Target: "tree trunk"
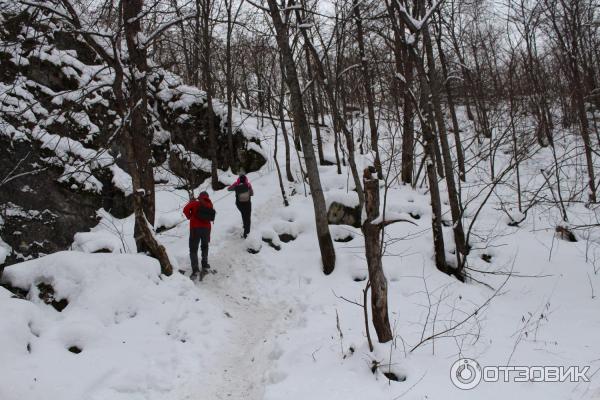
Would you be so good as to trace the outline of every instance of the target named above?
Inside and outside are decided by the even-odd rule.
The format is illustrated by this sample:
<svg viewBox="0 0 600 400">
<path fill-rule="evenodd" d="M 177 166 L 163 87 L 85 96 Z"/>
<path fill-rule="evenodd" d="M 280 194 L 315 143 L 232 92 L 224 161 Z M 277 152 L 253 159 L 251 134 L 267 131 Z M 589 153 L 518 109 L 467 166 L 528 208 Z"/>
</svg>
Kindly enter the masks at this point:
<svg viewBox="0 0 600 400">
<path fill-rule="evenodd" d="M 348 151 L 348 160 L 355 185 L 355 189 L 359 199 L 359 204 L 362 209 L 364 202 L 364 196 L 355 159 L 355 147 L 353 135 L 347 127 L 345 121 L 340 115 L 339 111 L 336 104 L 333 86 L 331 82 L 332 78 L 326 74 L 324 66 L 305 29 L 302 29 L 302 35 L 306 45 L 312 54 L 315 65 L 325 91 L 330 107 L 330 111 L 333 117 L 335 126 L 344 133 L 346 144 Z M 297 18 L 301 17 L 298 9 L 296 9 Z"/>
<path fill-rule="evenodd" d="M 142 248 L 146 248 L 152 256 L 159 260 L 162 273 L 169 276 L 172 272 L 172 266 L 165 250 L 156 240 L 146 214 L 147 211 L 153 223 L 154 217 L 154 184 L 152 167 L 153 163 L 150 151 L 151 139 L 147 124 L 147 108 L 146 75 L 148 70 L 146 49 L 139 45 L 138 39 L 141 32 L 141 23 L 138 17 L 142 14 L 143 0 L 123 0 L 120 4 L 119 20 L 122 19 L 130 61 L 130 91 L 127 98 L 123 91 L 125 74 L 124 67 L 120 60 L 107 52 L 106 48 L 100 45 L 82 26 L 77 13 L 69 1 L 63 1 L 62 4 L 71 18 L 71 22 L 76 29 L 82 31 L 81 35 L 89 46 L 108 64 L 113 68 L 114 76 L 112 87 L 115 99 L 115 110 L 121 119 L 123 125 L 121 138 L 129 161 L 128 170 L 132 178 L 133 202 L 135 217 L 135 223 L 134 234 L 138 251 Z"/>
<path fill-rule="evenodd" d="M 441 85 L 433 56 L 433 48 L 428 26 L 424 25 L 422 32 L 427 55 L 430 90 L 430 94 L 436 119 L 441 146 L 443 163 L 444 167 L 453 224 L 454 239 L 456 247 L 457 269 L 457 274 L 462 275 L 462 271 L 464 264 L 464 258 L 467 254 L 464 231 L 462 225 L 461 208 L 455 181 L 453 167 L 442 108 L 439 94 Z"/>
<path fill-rule="evenodd" d="M 232 59 L 231 44 L 233 27 L 232 12 L 232 8 L 233 0 L 228 0 L 227 5 L 227 26 L 226 49 L 226 90 L 227 112 L 227 131 L 228 161 L 227 165 L 237 172 L 238 168 L 234 152 L 233 137 L 233 92 L 234 80 L 232 64 Z"/>
<path fill-rule="evenodd" d="M 365 242 L 365 253 L 368 267 L 369 279 L 371 286 L 371 307 L 372 319 L 379 342 L 384 343 L 391 341 L 393 337 L 389 320 L 387 298 L 387 281 L 383 271 L 382 261 L 381 230 L 382 224 L 374 224 L 373 222 L 380 217 L 379 208 L 380 204 L 379 195 L 379 180 L 371 175 L 375 172 L 375 168 L 371 172 L 368 167 L 364 172 L 363 180 L 365 196 L 365 203 L 366 219 L 362 225 L 362 230 Z"/>
<path fill-rule="evenodd" d="M 439 161 L 436 156 L 434 146 L 436 146 L 433 130 L 435 123 L 432 119 L 432 113 L 431 104 L 429 100 L 430 90 L 427 80 L 427 76 L 423 66 L 423 61 L 417 58 L 416 50 L 411 48 L 409 53 L 412 58 L 415 65 L 420 66 L 419 73 L 419 78 L 421 86 L 421 102 L 424 106 L 425 115 L 418 113 L 423 132 L 424 146 L 424 162 L 429 185 L 432 214 L 431 220 L 435 262 L 437 269 L 445 273 L 450 274 L 446 259 L 442 226 L 441 203 L 436 170 L 436 165 Z M 418 103 L 414 105 L 418 108 Z"/>
<path fill-rule="evenodd" d="M 492 135 L 488 117 L 486 102 L 485 89 L 481 80 L 483 75 L 477 54 L 477 48 L 473 45 L 473 60 L 475 64 L 475 76 L 479 78 L 474 81 L 474 97 L 476 115 L 479 128 L 477 131 L 478 135 L 480 132 L 486 138 L 491 139 Z"/>
<path fill-rule="evenodd" d="M 374 165 L 377 171 L 379 179 L 383 179 L 383 175 L 382 170 L 379 152 L 378 139 L 379 138 L 375 115 L 374 108 L 374 99 L 372 87 L 372 82 L 367 58 L 365 49 L 363 28 L 359 2 L 358 0 L 353 0 L 353 8 L 357 29 L 357 35 L 359 51 L 359 55 L 361 60 L 361 66 L 363 77 L 363 84 L 365 91 L 369 123 L 371 144 L 371 149 L 374 153 Z"/>
<path fill-rule="evenodd" d="M 441 205 L 437 176 L 435 165 L 436 161 L 435 152 L 433 148 L 434 144 L 433 135 L 430 128 L 424 120 L 422 120 L 425 145 L 425 156 L 426 172 L 429 186 L 432 212 L 432 230 L 434 250 L 435 262 L 437 269 L 448 274 L 448 268 L 445 256 L 445 250 L 442 226 Z"/>
<path fill-rule="evenodd" d="M 213 190 L 218 190 L 220 186 L 218 178 L 218 159 L 217 142 L 214 119 L 214 112 L 212 104 L 213 96 L 213 83 L 210 63 L 211 55 L 210 11 L 211 7 L 210 0 L 203 0 L 202 5 L 196 4 L 201 7 L 203 24 L 202 28 L 203 44 L 204 53 L 202 62 L 204 79 L 205 90 L 207 95 L 207 126 L 211 158 L 211 186 Z"/>
<path fill-rule="evenodd" d="M 267 108 L 270 121 L 273 127 L 275 132 L 274 139 L 274 145 L 273 158 L 278 176 L 278 180 L 283 201 L 284 206 L 288 208 L 289 204 L 286 194 L 280 167 L 277 157 L 278 151 L 278 138 L 279 130 L 275 123 L 275 120 L 272 114 L 270 103 L 271 103 L 269 100 L 269 105 Z M 271 99 L 271 92 L 269 87 L 269 99 Z M 285 122 L 281 122 L 282 124 Z"/>
<path fill-rule="evenodd" d="M 459 169 L 459 179 L 464 182 L 466 181 L 465 163 L 460 134 L 460 129 L 456 113 L 452 88 L 448 74 L 445 54 L 441 42 L 441 32 L 437 40 L 438 52 L 442 69 L 442 79 L 444 79 L 448 105 L 451 118 L 456 151 L 458 167 Z"/>
<path fill-rule="evenodd" d="M 575 81 L 575 89 L 574 93 L 576 106 L 580 124 L 581 134 L 584 144 L 584 148 L 588 177 L 588 201 L 591 203 L 596 203 L 596 187 L 591 142 L 590 138 L 588 117 L 585 108 L 585 101 L 583 95 L 583 87 L 579 71 L 579 67 L 573 61 L 572 71 L 573 69 L 573 77 Z"/>
<path fill-rule="evenodd" d="M 310 128 L 304 108 L 300 86 L 293 54 L 288 41 L 287 31 L 281 17 L 276 0 L 267 0 L 276 35 L 278 45 L 284 66 L 287 85 L 290 92 L 291 111 L 295 130 L 301 141 L 314 208 L 316 226 L 324 273 L 329 274 L 334 271 L 336 257 L 332 239 L 329 230 L 325 199 L 320 180 L 317 161 L 315 157 Z"/>
<path fill-rule="evenodd" d="M 291 166 L 290 151 L 291 153 L 289 138 L 287 129 L 285 123 L 284 107 L 285 95 L 285 73 L 282 59 L 280 57 L 281 81 L 281 85 L 279 97 L 279 107 L 278 107 L 280 123 L 281 123 L 282 134 L 284 138 L 285 150 L 285 157 L 286 163 L 285 167 L 286 171 L 286 177 L 289 182 L 294 182 L 294 178 L 291 170 Z"/>
<path fill-rule="evenodd" d="M 408 184 L 413 183 L 414 162 L 414 116 L 413 99 L 410 89 L 414 74 L 412 57 L 410 57 L 408 49 L 403 40 L 405 29 L 401 20 L 396 16 L 398 4 L 394 1 L 386 1 L 388 13 L 394 34 L 393 48 L 394 54 L 396 75 L 394 88 L 397 92 L 395 97 L 403 99 L 403 109 L 402 118 L 403 122 L 401 172 L 401 179 L 403 183 Z"/>
<path fill-rule="evenodd" d="M 401 169 L 402 182 L 409 184 L 413 183 L 412 178 L 413 176 L 414 164 L 414 106 L 410 93 L 406 90 L 403 97 L 404 112 L 403 113 L 403 124 L 402 147 L 402 171 Z M 407 82 L 411 82 L 413 77 L 413 68 L 410 61 L 408 61 L 404 69 L 405 73 L 404 75 Z"/>
<path fill-rule="evenodd" d="M 312 88 L 309 89 L 309 93 L 311 108 L 311 114 L 313 122 L 315 126 L 318 156 L 320 165 L 325 165 L 325 162 L 323 150 L 322 140 L 318 118 L 318 110 L 316 98 L 315 94 L 316 88 L 316 82 L 312 82 Z M 314 79 L 312 69 L 309 50 L 306 44 L 304 47 L 308 78 L 310 80 Z"/>
<path fill-rule="evenodd" d="M 522 212 L 522 198 L 521 189 L 520 166 L 520 162 L 519 151 L 516 133 L 515 117 L 516 111 L 515 100 L 514 75 L 514 68 L 512 57 L 511 60 L 508 71 L 509 77 L 509 101 L 510 125 L 512 144 L 514 162 L 515 166 L 517 190 L 517 203 L 519 212 Z"/>
<path fill-rule="evenodd" d="M 115 87 L 119 86 L 116 95 L 121 98 L 120 105 L 128 108 L 120 110 L 123 117 L 129 112 L 130 120 L 125 122 L 124 137 L 130 163 L 129 173 L 131 174 L 133 187 L 133 201 L 135 217 L 135 224 L 134 233 L 138 251 L 147 250 L 151 255 L 159 260 L 162 272 L 167 275 L 172 274 L 172 266 L 164 247 L 157 242 L 151 227 L 154 223 L 155 205 L 155 198 L 152 155 L 151 150 L 152 139 L 147 120 L 147 99 L 146 76 L 148 70 L 146 50 L 137 42 L 142 30 L 139 16 L 142 12 L 143 0 L 122 0 L 125 35 L 130 61 L 130 84 L 128 101 L 126 101 L 121 88 L 120 79 L 116 79 Z"/>
</svg>

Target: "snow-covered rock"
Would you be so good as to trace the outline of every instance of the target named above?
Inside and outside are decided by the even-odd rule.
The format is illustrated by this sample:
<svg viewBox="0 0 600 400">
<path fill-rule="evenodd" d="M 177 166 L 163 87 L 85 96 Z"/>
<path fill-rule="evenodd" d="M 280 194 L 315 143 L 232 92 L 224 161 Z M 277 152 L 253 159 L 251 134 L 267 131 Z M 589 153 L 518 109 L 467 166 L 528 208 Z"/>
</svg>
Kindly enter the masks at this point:
<svg viewBox="0 0 600 400">
<path fill-rule="evenodd" d="M 182 385 L 210 367 L 206 362 L 220 346 L 220 334 L 212 338 L 205 333 L 213 328 L 217 332 L 229 329 L 231 322 L 218 307 L 206 307 L 206 296 L 199 293 L 188 278 L 178 274 L 168 278 L 161 276 L 158 261 L 141 255 L 88 254 L 77 252 L 59 252 L 51 255 L 6 268 L 3 281 L 28 293 L 25 299 L 13 298 L 4 288 L 0 288 L 0 312 L 2 316 L 0 350 L 0 398 L 4 400 L 31 399 L 59 399 L 63 400 L 104 399 L 164 398 L 165 393 L 182 389 Z M 54 298 L 67 300 L 67 305 L 60 313 L 42 299 L 41 288 L 52 287 Z"/>
<path fill-rule="evenodd" d="M 39 215 L 4 215 L 4 222 L 0 227 L 0 238 L 7 245 L 2 247 L 2 263 L 7 264 L 69 248 L 75 233 L 85 231 L 97 224 L 96 211 L 101 208 L 120 219 L 133 212 L 128 197 L 132 191 L 127 152 L 120 135 L 121 118 L 115 111 L 115 101 L 112 89 L 114 74 L 77 33 L 73 33 L 58 14 L 47 14 L 19 2 L 0 0 L 0 176 L 9 178 L 0 189 L 0 212 L 6 209 L 9 202 L 23 209 L 37 211 Z M 207 113 L 206 94 L 198 88 L 185 85 L 181 78 L 160 68 L 154 68 L 148 75 L 148 111 L 153 157 L 156 166 L 170 171 L 168 182 L 178 187 L 195 188 L 210 176 L 210 151 L 207 134 Z M 256 132 L 244 133 L 250 128 L 243 126 L 234 132 L 235 160 L 246 172 L 255 171 L 265 164 L 265 154 L 260 145 L 260 136 Z M 220 120 L 222 106 L 213 120 L 218 138 L 218 168 L 226 170 L 225 156 L 229 151 Z M 30 190 L 22 191 L 26 183 Z"/>
</svg>

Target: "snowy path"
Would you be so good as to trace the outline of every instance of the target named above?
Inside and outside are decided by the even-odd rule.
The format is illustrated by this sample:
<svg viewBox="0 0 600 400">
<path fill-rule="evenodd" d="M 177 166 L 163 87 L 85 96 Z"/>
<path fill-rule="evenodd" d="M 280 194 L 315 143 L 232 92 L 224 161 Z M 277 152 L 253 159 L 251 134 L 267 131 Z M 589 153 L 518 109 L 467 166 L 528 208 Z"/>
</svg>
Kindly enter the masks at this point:
<svg viewBox="0 0 600 400">
<path fill-rule="evenodd" d="M 269 281 L 275 279 L 273 268 L 261 254 L 251 254 L 247 251 L 245 241 L 239 237 L 239 214 L 229 197 L 218 203 L 218 214 L 221 219 L 227 214 L 226 222 L 218 221 L 214 229 L 209 255 L 210 266 L 218 272 L 207 276 L 197 285 L 198 289 L 211 298 L 211 304 L 219 304 L 225 316 L 232 322 L 232 326 L 224 332 L 214 332 L 215 335 L 223 335 L 223 347 L 218 350 L 214 365 L 183 390 L 181 400 L 226 399 L 263 400 L 265 385 L 269 377 L 270 364 L 280 355 L 273 345 L 278 331 L 286 321 L 286 302 L 268 292 Z M 254 235 L 256 235 L 262 220 L 269 217 L 271 208 L 281 201 L 273 196 L 266 196 L 265 202 L 254 201 L 253 223 Z M 180 228 L 181 237 L 177 244 L 180 260 L 188 256 L 182 252 L 187 249 L 187 232 Z M 276 379 L 276 372 L 270 379 Z"/>
<path fill-rule="evenodd" d="M 273 326 L 281 312 L 271 305 L 263 304 L 258 298 L 261 294 L 255 292 L 252 285 L 241 286 L 232 284 L 232 274 L 256 274 L 258 265 L 252 258 L 242 254 L 230 255 L 231 249 L 226 245 L 217 255 L 217 259 L 229 259 L 230 263 L 225 271 L 221 266 L 218 274 L 208 276 L 200 285 L 200 290 L 207 290 L 220 299 L 225 315 L 234 320 L 234 328 L 226 332 L 228 345 L 223 351 L 219 363 L 200 380 L 203 394 L 201 398 L 214 399 L 236 399 L 259 400 L 263 398 L 264 388 L 264 373 L 268 368 L 270 348 Z M 240 292 L 241 287 L 246 290 Z"/>
</svg>

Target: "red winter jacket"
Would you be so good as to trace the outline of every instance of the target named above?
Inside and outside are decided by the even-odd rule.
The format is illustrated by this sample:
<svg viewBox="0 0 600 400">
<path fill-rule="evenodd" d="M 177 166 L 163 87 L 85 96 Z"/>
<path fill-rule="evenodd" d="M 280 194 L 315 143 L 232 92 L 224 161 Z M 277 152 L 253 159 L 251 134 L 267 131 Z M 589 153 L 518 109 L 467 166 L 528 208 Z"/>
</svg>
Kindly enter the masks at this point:
<svg viewBox="0 0 600 400">
<path fill-rule="evenodd" d="M 208 195 L 202 195 L 196 200 L 192 200 L 184 207 L 183 212 L 187 219 L 190 220 L 190 229 L 197 228 L 211 228 L 211 221 L 203 219 L 199 219 L 197 216 L 197 209 L 202 205 L 212 209 L 213 205 Z"/>
</svg>

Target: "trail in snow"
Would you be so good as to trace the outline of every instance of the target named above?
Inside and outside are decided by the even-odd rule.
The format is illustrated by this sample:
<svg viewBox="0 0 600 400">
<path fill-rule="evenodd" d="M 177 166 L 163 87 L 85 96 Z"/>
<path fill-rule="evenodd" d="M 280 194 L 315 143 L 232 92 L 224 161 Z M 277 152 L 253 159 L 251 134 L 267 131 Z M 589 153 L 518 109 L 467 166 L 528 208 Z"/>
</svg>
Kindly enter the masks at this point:
<svg viewBox="0 0 600 400">
<path fill-rule="evenodd" d="M 268 367 L 272 329 L 281 313 L 275 306 L 266 304 L 259 299 L 260 294 L 250 285 L 242 286 L 234 285 L 231 278 L 233 274 L 257 274 L 258 263 L 248 257 L 236 253 L 232 258 L 230 246 L 223 246 L 217 256 L 220 260 L 228 260 L 229 266 L 220 265 L 218 274 L 209 276 L 200 284 L 199 290 L 207 290 L 221 300 L 224 313 L 234 321 L 234 329 L 224 333 L 227 337 L 227 346 L 223 348 L 222 355 L 217 365 L 200 379 L 203 395 L 197 398 L 218 399 L 239 399 L 258 400 L 263 398 L 264 388 L 264 374 Z"/>
<path fill-rule="evenodd" d="M 285 301 L 268 293 L 268 281 L 275 279 L 274 269 L 260 253 L 255 255 L 248 253 L 245 240 L 239 238 L 241 231 L 235 224 L 220 223 L 217 219 L 217 224 L 214 230 L 209 255 L 210 266 L 218 272 L 207 275 L 202 282 L 197 283 L 198 290 L 213 298 L 212 304 L 220 304 L 224 314 L 233 322 L 233 326 L 225 332 L 216 332 L 212 334 L 224 336 L 224 343 L 214 364 L 185 389 L 181 399 L 230 399 L 261 400 L 264 396 L 265 384 L 269 381 L 277 380 L 277 373 L 271 370 L 270 364 L 279 357 L 279 351 L 274 346 L 276 335 L 287 320 Z M 257 241 L 257 232 L 263 219 L 269 217 L 269 212 L 280 200 L 269 196 L 266 202 L 254 201 L 253 224 L 253 236 Z M 232 204 L 234 200 L 228 198 L 218 204 L 218 215 L 228 214 L 228 219 L 237 221 L 239 214 Z M 179 241 L 187 240 L 184 234 Z"/>
</svg>

